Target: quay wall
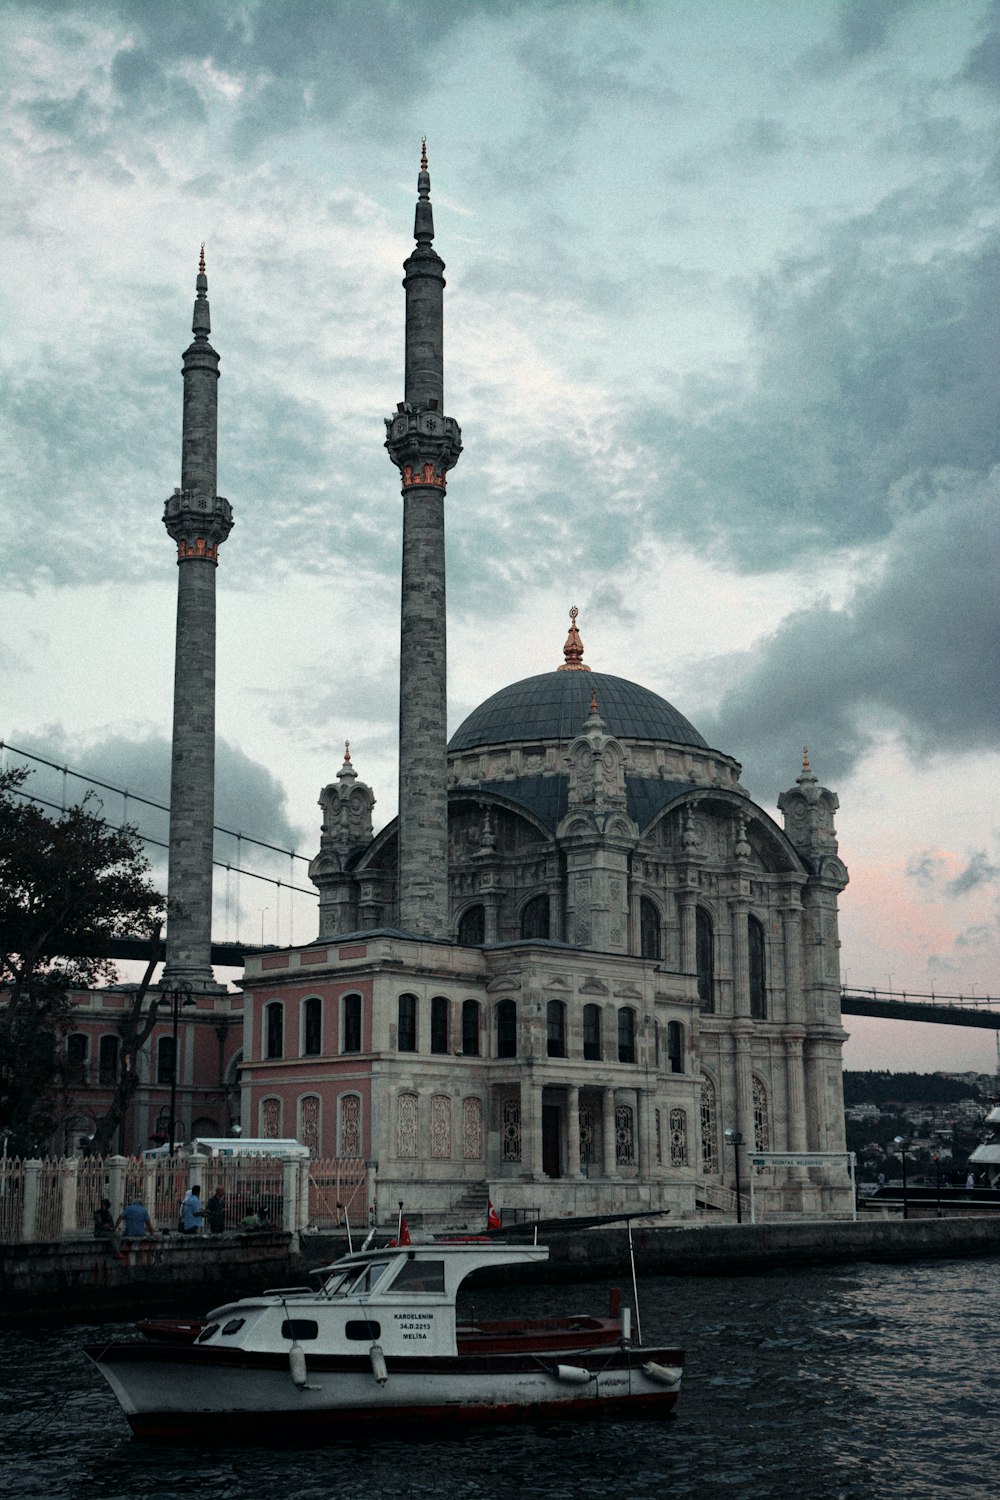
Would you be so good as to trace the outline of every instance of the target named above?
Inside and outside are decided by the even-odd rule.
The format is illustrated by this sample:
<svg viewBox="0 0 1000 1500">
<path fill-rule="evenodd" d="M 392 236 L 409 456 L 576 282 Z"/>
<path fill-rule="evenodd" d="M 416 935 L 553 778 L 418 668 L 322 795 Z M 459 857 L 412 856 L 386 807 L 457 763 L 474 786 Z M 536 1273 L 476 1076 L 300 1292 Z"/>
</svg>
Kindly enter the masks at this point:
<svg viewBox="0 0 1000 1500">
<path fill-rule="evenodd" d="M 203 1311 L 230 1298 L 289 1283 L 289 1275 L 301 1275 L 301 1262 L 293 1273 L 290 1233 L 274 1231 L 250 1234 L 230 1233 L 200 1236 L 164 1235 L 123 1245 L 120 1255 L 90 1237 L 43 1243 L 0 1244 L 0 1324 L 45 1318 L 105 1317 L 139 1311 L 152 1313 L 164 1305 Z"/>
</svg>

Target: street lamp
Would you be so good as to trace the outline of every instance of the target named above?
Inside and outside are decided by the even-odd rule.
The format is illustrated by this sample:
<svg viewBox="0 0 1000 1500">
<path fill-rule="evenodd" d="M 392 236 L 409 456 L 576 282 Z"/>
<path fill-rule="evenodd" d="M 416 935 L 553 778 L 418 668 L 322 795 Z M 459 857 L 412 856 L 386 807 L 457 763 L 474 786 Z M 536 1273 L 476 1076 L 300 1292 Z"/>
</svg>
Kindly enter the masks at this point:
<svg viewBox="0 0 1000 1500">
<path fill-rule="evenodd" d="M 194 997 L 191 984 L 186 982 L 177 985 L 170 993 L 172 1008 L 172 1053 L 169 1132 L 170 1154 L 173 1155 L 176 1149 L 176 1096 L 178 1061 L 178 1027 L 180 1010 L 183 1003 L 184 1008 L 195 1007 L 197 1002 Z"/>
<path fill-rule="evenodd" d="M 736 1217 L 738 1225 L 742 1223 L 739 1155 L 739 1148 L 743 1142 L 742 1134 L 737 1130 L 728 1127 L 724 1133 L 726 1141 L 734 1147 L 736 1202 Z"/>
<path fill-rule="evenodd" d="M 894 1138 L 894 1143 L 899 1151 L 902 1170 L 902 1202 L 904 1219 L 908 1218 L 907 1203 L 906 1151 L 909 1146 L 910 1142 L 902 1137 L 898 1136 Z"/>
</svg>

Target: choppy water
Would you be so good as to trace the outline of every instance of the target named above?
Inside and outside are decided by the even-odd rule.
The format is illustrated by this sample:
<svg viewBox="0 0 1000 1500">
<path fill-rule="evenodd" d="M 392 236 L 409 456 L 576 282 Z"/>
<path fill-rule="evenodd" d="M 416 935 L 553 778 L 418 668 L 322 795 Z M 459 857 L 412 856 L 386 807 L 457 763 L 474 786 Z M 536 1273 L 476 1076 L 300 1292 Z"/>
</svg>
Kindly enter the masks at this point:
<svg viewBox="0 0 1000 1500">
<path fill-rule="evenodd" d="M 1000 1259 L 838 1268 L 733 1278 L 654 1278 L 639 1283 L 644 1342 L 679 1342 L 688 1349 L 685 1382 L 675 1415 L 664 1421 L 544 1424 L 406 1441 L 389 1439 L 302 1449 L 159 1448 L 135 1443 L 110 1391 L 79 1351 L 84 1341 L 130 1330 L 130 1325 L 10 1331 L 0 1335 L 0 1497 L 178 1500 L 200 1490 L 219 1500 L 261 1496 L 316 1500 L 434 1497 L 467 1500 L 536 1496 L 551 1500 L 676 1500 L 680 1497 L 793 1497 L 797 1500 L 905 1500 L 941 1496 L 972 1500 L 1000 1495 Z M 476 1311 L 484 1317 L 509 1311 L 511 1299 L 526 1312 L 603 1310 L 607 1283 L 476 1292 Z"/>
</svg>

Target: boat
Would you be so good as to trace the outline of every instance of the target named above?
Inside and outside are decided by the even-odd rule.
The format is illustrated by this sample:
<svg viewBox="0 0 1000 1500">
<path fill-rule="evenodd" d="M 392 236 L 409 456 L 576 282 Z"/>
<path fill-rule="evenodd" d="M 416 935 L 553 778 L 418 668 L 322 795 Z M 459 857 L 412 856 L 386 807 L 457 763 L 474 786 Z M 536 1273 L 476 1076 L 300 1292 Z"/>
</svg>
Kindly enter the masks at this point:
<svg viewBox="0 0 1000 1500">
<path fill-rule="evenodd" d="M 545 1263 L 548 1247 L 475 1242 L 375 1246 L 368 1243 L 320 1270 L 318 1288 L 281 1288 L 219 1306 L 202 1320 L 147 1320 L 136 1339 L 86 1346 L 86 1352 L 113 1390 L 136 1437 L 148 1440 L 267 1441 L 349 1436 L 375 1426 L 382 1436 L 404 1427 L 602 1415 L 666 1415 L 676 1403 L 682 1378 L 683 1350 L 643 1346 L 632 1338 L 630 1309 L 613 1304 L 608 1316 L 579 1315 L 493 1322 L 457 1315 L 457 1295 L 466 1278 L 476 1271 Z"/>
</svg>

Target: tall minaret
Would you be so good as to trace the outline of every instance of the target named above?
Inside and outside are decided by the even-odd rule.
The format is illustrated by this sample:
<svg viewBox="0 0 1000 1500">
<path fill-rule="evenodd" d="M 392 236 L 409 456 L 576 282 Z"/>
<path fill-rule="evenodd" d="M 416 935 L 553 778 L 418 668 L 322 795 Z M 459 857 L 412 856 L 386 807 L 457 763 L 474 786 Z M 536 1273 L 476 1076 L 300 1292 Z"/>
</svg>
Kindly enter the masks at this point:
<svg viewBox="0 0 1000 1500">
<path fill-rule="evenodd" d="M 402 929 L 435 938 L 448 938 L 446 624 L 444 506 L 447 473 L 462 452 L 459 424 L 443 415 L 443 262 L 433 248 L 434 230 L 425 142 L 418 179 L 414 250 L 404 264 L 406 298 L 405 399 L 387 422 L 386 450 L 402 475 L 403 516 L 399 760 L 399 924 Z"/>
<path fill-rule="evenodd" d="M 183 355 L 182 377 L 184 383 L 181 485 L 165 503 L 164 524 L 179 550 L 171 783 L 165 985 L 188 982 L 197 990 L 214 984 L 210 949 L 211 939 L 215 734 L 215 580 L 219 546 L 232 530 L 231 504 L 216 493 L 218 355 L 209 342 L 210 318 L 203 246 L 197 279 L 192 328 L 194 339 Z"/>
</svg>

